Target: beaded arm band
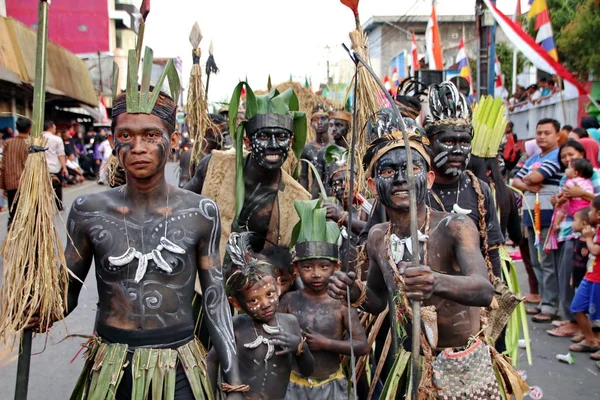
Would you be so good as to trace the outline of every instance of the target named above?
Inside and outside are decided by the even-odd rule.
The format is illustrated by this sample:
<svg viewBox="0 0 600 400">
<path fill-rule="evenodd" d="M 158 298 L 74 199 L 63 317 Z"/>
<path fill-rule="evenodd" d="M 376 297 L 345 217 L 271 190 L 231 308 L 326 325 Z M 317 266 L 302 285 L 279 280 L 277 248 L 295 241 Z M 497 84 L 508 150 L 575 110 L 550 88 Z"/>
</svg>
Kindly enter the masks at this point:
<svg viewBox="0 0 600 400">
<path fill-rule="evenodd" d="M 249 391 L 250 389 L 249 385 L 230 385 L 227 383 L 222 383 L 221 391 L 225 393 L 245 393 Z"/>
<path fill-rule="evenodd" d="M 354 285 L 358 287 L 360 291 L 360 295 L 358 299 L 354 302 L 351 305 L 352 308 L 358 308 L 366 301 L 367 297 L 367 289 L 365 284 L 359 279 L 354 282 Z M 344 298 L 339 301 L 343 304 L 343 305 L 348 306 L 345 296 Z"/>
</svg>

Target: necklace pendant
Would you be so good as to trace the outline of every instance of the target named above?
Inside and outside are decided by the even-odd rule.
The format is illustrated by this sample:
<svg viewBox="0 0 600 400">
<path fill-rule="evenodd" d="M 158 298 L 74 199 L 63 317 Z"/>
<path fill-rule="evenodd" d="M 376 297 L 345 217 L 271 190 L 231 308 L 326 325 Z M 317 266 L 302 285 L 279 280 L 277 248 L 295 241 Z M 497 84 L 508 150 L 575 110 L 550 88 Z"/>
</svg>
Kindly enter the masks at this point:
<svg viewBox="0 0 600 400">
<path fill-rule="evenodd" d="M 179 254 L 185 254 L 186 250 L 175 244 L 169 240 L 165 237 L 161 237 L 160 242 L 160 246 L 166 250 L 172 253 Z"/>
<path fill-rule="evenodd" d="M 112 265 L 117 266 L 124 266 L 132 262 L 136 255 L 136 251 L 135 248 L 129 247 L 125 253 L 123 255 L 115 257 L 108 257 L 108 260 Z"/>
<path fill-rule="evenodd" d="M 134 279 L 135 283 L 139 283 L 144 276 L 146 272 L 148 264 L 148 258 L 146 254 L 142 254 L 139 258 L 138 265 L 135 275 Z"/>
<path fill-rule="evenodd" d="M 267 325 L 266 323 L 262 325 L 264 331 L 268 334 L 272 335 L 280 332 L 281 328 L 279 325 L 275 326 L 273 326 Z"/>
<path fill-rule="evenodd" d="M 470 214 L 473 211 L 469 209 L 465 209 L 461 207 L 456 203 L 453 206 L 453 212 L 457 214 L 461 214 L 466 215 Z"/>
<path fill-rule="evenodd" d="M 172 272 L 172 269 L 170 265 L 166 262 L 162 256 L 162 255 L 159 250 L 155 249 L 153 249 L 151 254 L 152 258 L 156 264 L 158 268 L 168 273 Z"/>
</svg>

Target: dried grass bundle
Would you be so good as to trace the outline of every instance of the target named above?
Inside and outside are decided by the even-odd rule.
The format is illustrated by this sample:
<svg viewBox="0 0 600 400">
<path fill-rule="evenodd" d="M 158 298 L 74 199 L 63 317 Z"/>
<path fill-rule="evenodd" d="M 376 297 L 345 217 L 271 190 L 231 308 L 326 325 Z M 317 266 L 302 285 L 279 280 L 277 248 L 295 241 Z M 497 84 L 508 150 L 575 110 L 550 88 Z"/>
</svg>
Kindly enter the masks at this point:
<svg viewBox="0 0 600 400">
<path fill-rule="evenodd" d="M 57 208 L 44 152 L 36 152 L 28 156 L 16 196 L 17 200 L 16 214 L 0 253 L 4 259 L 2 285 L 0 292 L 0 342 L 9 343 L 15 333 L 21 331 L 34 315 L 40 317 L 40 327 L 47 330 L 54 321 L 64 318 L 69 274 L 59 233 L 54 218 Z M 41 137 L 31 138 L 31 146 L 41 146 L 45 145 L 45 139 Z"/>
<path fill-rule="evenodd" d="M 299 101 L 299 111 L 304 112 L 307 117 L 307 136 L 306 141 L 307 143 L 315 140 L 315 134 L 312 128 L 310 120 L 313 108 L 319 103 L 324 104 L 326 108 L 330 108 L 339 109 L 343 108 L 343 104 L 337 104 L 314 93 L 311 90 L 296 82 L 292 82 L 288 81 L 288 82 L 281 83 L 271 88 L 271 90 L 277 89 L 281 94 L 291 87 L 294 91 Z M 263 95 L 268 93 L 268 91 L 256 91 L 255 95 Z"/>
<path fill-rule="evenodd" d="M 366 186 L 366 173 L 362 167 L 362 160 L 369 142 L 366 126 L 367 122 L 372 115 L 382 108 L 390 106 L 379 86 L 375 80 L 363 65 L 359 63 L 357 72 L 358 80 L 356 94 L 356 125 L 355 129 L 351 130 L 348 135 L 348 142 L 352 143 L 354 133 L 356 133 L 356 145 L 355 149 L 356 171 L 356 191 L 359 193 L 364 193 L 368 190 Z M 361 27 L 357 25 L 357 29 L 353 31 L 349 34 L 352 45 L 352 50 L 358 54 L 365 61 L 370 64 L 367 48 L 367 38 Z M 350 163 L 348 163 L 348 176 L 350 176 Z M 353 78 L 353 83 L 349 87 L 349 91 L 355 82 Z"/>
<path fill-rule="evenodd" d="M 117 157 L 113 155 L 111 155 L 107 161 L 104 167 L 107 173 L 109 186 L 114 188 L 115 184 L 115 177 L 117 173 L 119 165 L 119 161 Z"/>
<path fill-rule="evenodd" d="M 202 71 L 200 64 L 201 50 L 199 46 L 202 39 L 202 34 L 197 21 L 191 31 L 189 39 L 193 48 L 192 55 L 193 61 L 188 88 L 188 94 L 186 108 L 186 116 L 190 137 L 194 141 L 192 152 L 192 165 L 198 165 L 201 157 L 201 150 L 203 146 L 205 134 L 207 129 L 218 129 L 212 122 L 208 114 L 208 109 L 205 90 L 202 80 Z"/>
</svg>

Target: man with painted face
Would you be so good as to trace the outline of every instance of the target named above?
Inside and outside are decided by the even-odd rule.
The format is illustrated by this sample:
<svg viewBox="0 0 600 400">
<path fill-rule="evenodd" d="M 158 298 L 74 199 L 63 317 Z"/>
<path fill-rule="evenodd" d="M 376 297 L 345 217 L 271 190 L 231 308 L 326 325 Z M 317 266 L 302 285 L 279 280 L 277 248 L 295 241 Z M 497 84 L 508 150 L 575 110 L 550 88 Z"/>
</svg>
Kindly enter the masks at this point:
<svg viewBox="0 0 600 400">
<path fill-rule="evenodd" d="M 224 257 L 225 245 L 231 232 L 252 231 L 262 238 L 262 243 L 254 251 L 260 251 L 264 246 L 277 245 L 290 245 L 293 227 L 298 220 L 293 201 L 311 199 L 310 193 L 281 168 L 291 150 L 300 158 L 305 138 L 306 121 L 304 114 L 298 112 L 298 99 L 291 88 L 282 93 L 275 91 L 263 96 L 255 96 L 250 87 L 247 86 L 246 120 L 238 125 L 236 115 L 230 116 L 230 131 L 235 139 L 235 152 L 214 151 L 201 160 L 193 178 L 184 188 L 213 199 L 217 204 L 221 213 L 221 256 Z M 235 90 L 230 107 L 236 109 L 242 85 L 248 85 L 243 81 Z"/>
<path fill-rule="evenodd" d="M 344 149 L 349 149 L 349 144 L 346 139 L 347 135 L 349 131 L 352 118 L 352 114 L 346 111 L 333 111 L 329 113 L 328 134 L 333 140 L 333 144 L 334 144 Z M 317 169 L 325 186 L 326 189 L 329 190 L 327 183 L 327 172 L 326 147 L 322 147 L 317 154 Z M 318 195 L 316 196 L 312 196 L 316 198 Z"/>
<path fill-rule="evenodd" d="M 427 200 L 429 205 L 436 210 L 468 215 L 478 227 L 482 252 L 486 260 L 490 262 L 495 276 L 499 277 L 501 272 L 499 246 L 505 241 L 500 226 L 491 190 L 486 183 L 476 178 L 474 174 L 466 170 L 471 154 L 471 142 L 473 135 L 473 128 L 471 122 L 471 109 L 466 99 L 451 82 L 443 82 L 442 84 L 430 86 L 428 94 L 428 108 L 425 114 L 424 125 L 432 148 L 432 169 L 435 174 L 435 179 Z"/>
<path fill-rule="evenodd" d="M 384 311 L 388 302 L 393 301 L 396 310 L 405 310 L 408 304 L 404 296 L 411 300 L 422 301 L 424 306 L 434 306 L 437 313 L 437 338 L 428 336 L 425 345 L 432 350 L 466 346 L 471 336 L 476 335 L 480 328 L 479 316 L 480 308 L 490 305 L 493 295 L 493 288 L 487 276 L 486 265 L 479 248 L 477 230 L 472 221 L 465 215 L 439 212 L 428 207 L 426 201 L 428 188 L 433 184 L 434 174 L 430 168 L 430 155 L 427 146 L 427 139 L 419 134 L 419 130 L 413 121 L 405 119 L 409 126 L 409 148 L 412 153 L 413 165 L 408 165 L 405 143 L 398 128 L 394 127 L 372 142 L 364 156 L 363 165 L 368 174 L 369 186 L 385 209 L 390 221 L 375 225 L 370 231 L 366 247 L 369 261 L 368 279 L 365 287 L 358 282 L 354 273 L 337 272 L 330 280 L 328 289 L 331 296 L 343 301 L 348 286 L 350 286 L 352 305 L 373 314 L 378 314 Z M 407 241 L 410 236 L 410 215 L 407 170 L 411 166 L 415 175 L 417 212 L 419 232 L 421 266 L 410 268 L 410 253 L 415 246 L 408 246 Z M 405 326 L 405 332 L 411 332 L 410 328 Z M 397 349 L 392 349 L 391 354 L 396 354 Z"/>
<path fill-rule="evenodd" d="M 309 161 L 316 166 L 317 164 L 317 156 L 320 149 L 327 146 L 332 140 L 328 130 L 329 116 L 324 104 L 320 103 L 312 109 L 311 125 L 315 132 L 315 140 L 307 144 L 306 145 L 300 159 Z M 319 189 L 318 185 L 315 181 L 313 173 L 310 166 L 303 162 L 300 165 L 301 171 L 299 179 L 300 184 L 306 189 L 309 190 L 314 198 L 318 197 L 318 193 Z M 311 176 L 313 182 L 309 182 L 309 175 Z"/>
<path fill-rule="evenodd" d="M 204 359 L 200 343 L 195 336 L 192 306 L 196 276 L 205 295 L 204 303 L 210 336 L 224 369 L 227 382 L 233 386 L 223 386 L 223 392 L 244 389 L 239 380 L 239 372 L 230 311 L 227 306 L 219 250 L 220 217 L 218 209 L 212 200 L 169 185 L 165 177 L 165 168 L 171 149 L 177 147 L 180 138 L 174 127 L 178 101 L 157 90 L 132 88 L 134 80 L 129 80 L 126 94 L 120 94 L 113 100 L 111 145 L 127 177 L 127 183 L 121 187 L 79 197 L 73 203 L 67 222 L 70 240 L 65 251 L 68 269 L 75 275 L 70 278 L 66 309 L 70 313 L 76 308 L 80 292 L 94 260 L 98 294 L 98 306 L 94 338 L 88 342 L 85 367 L 72 398 L 109 398 L 143 400 L 148 399 L 148 387 L 138 390 L 146 373 L 141 372 L 140 365 L 156 373 L 152 379 L 152 391 L 165 394 L 168 398 L 186 399 L 203 398 L 208 389 L 202 385 Z M 100 376 L 119 377 L 108 385 L 89 385 Z M 169 82 L 174 94 L 179 95 L 178 83 Z M 164 73 L 176 74 L 170 62 Z M 228 394 L 229 398 L 243 398 L 241 393 Z M 132 49 L 128 62 L 135 62 L 135 54 Z M 151 71 L 144 67 L 144 77 L 149 76 Z M 112 362 L 101 362 L 107 356 Z"/>
</svg>

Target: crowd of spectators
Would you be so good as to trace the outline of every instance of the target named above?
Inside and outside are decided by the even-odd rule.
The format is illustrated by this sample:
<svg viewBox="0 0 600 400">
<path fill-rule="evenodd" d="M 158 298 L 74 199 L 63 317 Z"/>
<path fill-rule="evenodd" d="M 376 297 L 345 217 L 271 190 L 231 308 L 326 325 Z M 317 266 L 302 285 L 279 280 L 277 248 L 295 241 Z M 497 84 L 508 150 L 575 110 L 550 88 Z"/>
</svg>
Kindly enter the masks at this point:
<svg viewBox="0 0 600 400">
<path fill-rule="evenodd" d="M 87 129 L 78 123 L 73 123 L 67 128 L 58 128 L 53 121 L 45 121 L 42 135 L 46 138 L 46 159 L 54 188 L 57 196 L 57 206 L 62 210 L 62 187 L 79 184 L 87 180 L 97 180 L 99 184 L 106 184 L 106 176 L 102 172 L 102 167 L 111 154 L 111 150 L 108 140 L 108 128 L 100 127 Z M 0 198 L 0 212 L 10 209 L 24 168 L 27 155 L 27 139 L 31 130 L 31 122 L 28 118 L 18 117 L 14 130 L 11 126 L 1 129 L 2 137 L 0 143 L 0 188 L 2 192 Z"/>
<path fill-rule="evenodd" d="M 547 78 L 543 77 L 538 80 L 537 84 L 533 84 L 527 87 L 517 86 L 515 93 L 513 95 L 506 99 L 506 104 L 509 111 L 524 110 L 540 105 L 552 103 L 559 100 L 559 96 L 562 89 L 560 81 L 556 78 Z"/>
</svg>

